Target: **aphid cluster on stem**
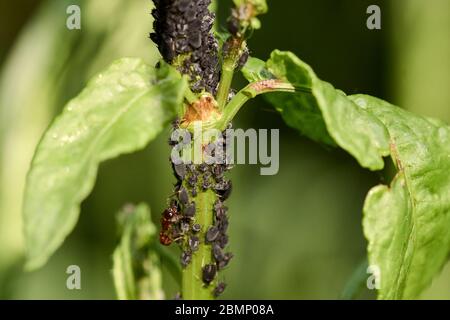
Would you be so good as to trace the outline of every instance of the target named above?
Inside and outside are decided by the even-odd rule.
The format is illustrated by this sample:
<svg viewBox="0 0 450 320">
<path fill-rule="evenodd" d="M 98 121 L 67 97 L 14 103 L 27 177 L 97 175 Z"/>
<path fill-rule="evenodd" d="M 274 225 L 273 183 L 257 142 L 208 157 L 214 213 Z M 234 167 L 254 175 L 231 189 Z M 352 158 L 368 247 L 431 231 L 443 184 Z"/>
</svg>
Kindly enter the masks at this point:
<svg viewBox="0 0 450 320">
<path fill-rule="evenodd" d="M 218 43 L 211 31 L 212 27 L 214 23 L 215 15 L 209 11 L 208 7 L 212 0 L 153 0 L 155 8 L 152 12 L 154 19 L 154 33 L 150 33 L 150 37 L 157 45 L 161 54 L 166 62 L 176 66 L 180 72 L 189 76 L 191 81 L 191 89 L 195 92 L 200 92 L 205 90 L 213 94 L 216 92 L 220 76 L 220 72 L 218 54 Z"/>
<path fill-rule="evenodd" d="M 234 92 L 230 88 L 234 72 L 245 65 L 249 57 L 249 53 L 246 40 L 254 29 L 259 28 L 259 22 L 256 17 L 268 10 L 265 0 L 245 0 L 235 1 L 236 5 L 228 22 L 229 37 L 222 46 L 220 60 L 218 42 L 211 31 L 216 16 L 208 10 L 211 0 L 153 0 L 155 7 L 152 13 L 154 20 L 154 32 L 149 36 L 157 46 L 164 60 L 189 77 L 191 90 L 198 95 L 188 92 L 186 99 L 190 104 L 184 112 L 182 125 L 197 121 L 211 121 L 233 96 Z M 217 280 L 218 272 L 228 265 L 233 256 L 232 252 L 225 252 L 228 241 L 228 222 L 227 208 L 224 203 L 230 195 L 232 188 L 231 181 L 227 179 L 225 174 L 231 167 L 227 164 L 225 138 L 224 134 L 217 140 L 201 146 L 216 160 L 212 165 L 206 158 L 202 164 L 172 163 L 173 172 L 177 180 L 168 207 L 162 214 L 161 221 L 160 242 L 164 245 L 169 245 L 175 242 L 181 247 L 182 252 L 180 262 L 185 269 L 192 261 L 197 262 L 195 253 L 202 262 L 201 270 L 194 270 L 203 283 L 204 288 L 215 285 L 211 293 L 215 298 L 224 291 L 226 284 Z M 173 123 L 174 129 L 178 129 L 181 123 L 177 121 Z M 177 141 L 169 141 L 172 147 L 177 146 Z M 206 226 L 198 222 L 209 221 Z M 188 269 L 189 274 L 197 276 Z M 211 207 L 205 208 L 205 202 Z M 192 96 L 197 96 L 197 102 Z"/>
<path fill-rule="evenodd" d="M 217 276 L 217 272 L 227 266 L 233 256 L 231 252 L 224 252 L 228 242 L 227 228 L 228 224 L 227 208 L 224 203 L 231 193 L 232 185 L 230 180 L 226 178 L 226 172 L 232 167 L 226 163 L 225 152 L 219 155 L 217 150 L 225 150 L 225 137 L 223 136 L 217 141 L 211 143 L 223 145 L 219 148 L 212 147 L 214 159 L 220 159 L 219 163 L 209 164 L 205 163 L 197 164 L 172 164 L 173 172 L 177 181 L 172 195 L 169 199 L 169 207 L 162 213 L 161 222 L 160 243 L 167 246 L 174 242 L 178 244 L 182 251 L 180 259 L 181 265 L 185 268 L 191 263 L 193 256 L 199 249 L 201 243 L 211 246 L 211 263 L 202 266 L 201 275 L 205 286 L 209 286 Z M 213 213 L 213 220 L 211 225 L 202 225 L 196 221 L 196 199 L 198 194 L 206 192 L 211 189 L 216 195 L 216 200 L 210 209 Z M 218 296 L 225 288 L 225 284 L 221 282 L 212 290 L 213 296 Z M 172 126 L 178 130 L 179 122 L 175 121 Z M 176 141 L 169 141 L 170 146 L 175 147 Z"/>
<path fill-rule="evenodd" d="M 210 226 L 205 235 L 205 242 L 211 244 L 213 256 L 217 266 L 217 269 L 220 270 L 226 267 L 233 256 L 231 252 L 224 253 L 224 250 L 228 243 L 228 238 L 227 231 L 229 223 L 227 213 L 227 209 L 221 200 L 217 200 L 214 206 L 214 210 L 215 214 L 214 218 L 215 222 L 214 225 Z"/>
</svg>

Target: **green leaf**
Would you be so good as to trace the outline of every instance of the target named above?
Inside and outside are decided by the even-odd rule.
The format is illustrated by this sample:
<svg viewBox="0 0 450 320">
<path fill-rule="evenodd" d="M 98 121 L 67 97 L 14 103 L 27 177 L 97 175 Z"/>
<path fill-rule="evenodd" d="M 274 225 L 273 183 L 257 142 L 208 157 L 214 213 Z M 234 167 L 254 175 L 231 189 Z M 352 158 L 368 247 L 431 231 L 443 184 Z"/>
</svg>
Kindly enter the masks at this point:
<svg viewBox="0 0 450 320">
<path fill-rule="evenodd" d="M 252 58 L 243 69 L 244 76 L 250 81 L 258 81 L 272 79 L 284 80 L 294 86 L 297 90 L 297 94 L 287 93 L 271 93 L 267 95 L 267 100 L 276 107 L 288 125 L 298 130 L 303 134 L 316 141 L 331 146 L 339 146 L 354 156 L 361 165 L 372 170 L 382 169 L 384 165 L 383 157 L 389 155 L 389 138 L 387 130 L 378 119 L 355 104 L 341 91 L 336 89 L 330 84 L 319 79 L 310 67 L 290 52 L 283 52 L 276 50 L 271 54 L 271 58 L 265 63 Z"/>
<path fill-rule="evenodd" d="M 118 213 L 119 228 L 121 229 L 121 239 L 113 254 L 113 277 L 117 295 L 120 300 L 133 300 L 137 299 L 156 300 L 163 299 L 164 295 L 162 289 L 162 275 L 160 267 L 160 257 L 153 251 L 152 247 L 156 241 L 157 230 L 151 220 L 150 210 L 146 204 L 140 204 L 137 206 L 127 205 L 123 210 Z"/>
<path fill-rule="evenodd" d="M 178 73 L 164 63 L 159 71 L 146 65 L 139 59 L 125 58 L 114 63 L 106 70 L 90 81 L 80 95 L 68 103 L 61 115 L 54 121 L 41 140 L 35 153 L 27 179 L 24 201 L 24 222 L 27 250 L 27 270 L 41 267 L 70 233 L 78 220 L 80 204 L 91 191 L 94 185 L 99 163 L 125 153 L 129 153 L 143 148 L 162 131 L 164 127 L 175 115 L 181 104 L 186 85 L 186 81 L 180 77 Z"/>
<path fill-rule="evenodd" d="M 156 64 L 159 54 L 156 46 L 150 46 L 147 41 L 142 41 L 142 35 L 149 31 L 150 18 L 141 12 L 150 10 L 153 5 L 152 1 L 143 0 L 135 1 L 111 0 L 107 1 L 71 0 L 60 0 L 56 1 L 39 1 L 27 19 L 27 23 L 14 38 L 14 43 L 1 63 L 0 80 L 0 269 L 21 260 L 25 243 L 22 231 L 22 203 L 26 177 L 34 151 L 42 135 L 55 115 L 60 112 L 65 103 L 82 89 L 89 78 L 101 70 L 112 61 L 124 56 L 142 56 L 151 65 Z M 68 17 L 65 13 L 68 6 L 78 4 L 82 10 L 82 30 L 74 31 L 64 27 Z"/>
<path fill-rule="evenodd" d="M 441 121 L 420 117 L 407 112 L 382 100 L 364 95 L 357 95 L 349 97 L 362 108 L 377 117 L 388 128 L 391 147 L 391 155 L 396 165 L 398 172 L 390 187 L 384 186 L 377 186 L 370 191 L 364 205 L 364 231 L 369 243 L 368 254 L 370 264 L 378 266 L 381 271 L 381 287 L 379 291 L 379 299 L 415 299 L 431 283 L 432 279 L 442 268 L 448 259 L 450 251 L 450 127 Z"/>
<path fill-rule="evenodd" d="M 241 70 L 242 73 L 247 80 L 254 82 L 266 80 L 271 79 L 276 79 L 276 76 L 269 72 L 270 71 L 266 68 L 266 64 L 263 60 L 257 59 L 259 58 L 250 57 L 245 65 Z"/>
<path fill-rule="evenodd" d="M 269 101 L 276 106 L 287 123 L 312 139 L 331 145 L 336 144 L 346 150 L 356 158 L 362 166 L 374 170 L 383 168 L 383 156 L 391 155 L 398 169 L 398 173 L 390 186 L 377 186 L 370 191 L 364 206 L 364 232 L 369 242 L 368 253 L 370 265 L 379 267 L 381 273 L 379 299 L 415 299 L 430 283 L 435 274 L 441 269 L 449 257 L 450 245 L 450 127 L 443 122 L 416 116 L 376 98 L 362 95 L 348 96 L 317 77 L 308 65 L 289 52 L 274 51 L 267 63 L 252 58 L 243 69 L 244 76 L 251 81 L 277 79 L 290 84 L 296 88 L 296 93 L 274 93 L 267 96 Z"/>
</svg>

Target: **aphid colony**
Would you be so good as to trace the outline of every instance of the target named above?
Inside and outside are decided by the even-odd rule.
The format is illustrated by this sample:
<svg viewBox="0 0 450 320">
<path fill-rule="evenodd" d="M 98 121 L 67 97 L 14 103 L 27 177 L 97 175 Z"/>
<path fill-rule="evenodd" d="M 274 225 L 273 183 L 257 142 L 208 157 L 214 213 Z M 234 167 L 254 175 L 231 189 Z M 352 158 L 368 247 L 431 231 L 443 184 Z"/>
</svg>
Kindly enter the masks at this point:
<svg viewBox="0 0 450 320">
<path fill-rule="evenodd" d="M 220 71 L 218 55 L 218 43 L 211 31 L 215 17 L 214 13 L 211 13 L 208 8 L 212 0 L 154 0 L 155 8 L 152 12 L 154 19 L 154 33 L 151 33 L 150 37 L 156 44 L 165 61 L 177 67 L 180 72 L 189 76 L 191 81 L 191 89 L 195 92 L 200 92 L 205 90 L 215 95 L 217 89 L 220 75 Z"/>
<path fill-rule="evenodd" d="M 227 231 L 229 223 L 227 213 L 228 208 L 224 205 L 224 201 L 229 197 L 232 188 L 231 181 L 225 177 L 226 171 L 230 169 L 223 158 L 223 164 L 215 164 L 209 165 L 205 163 L 199 164 L 172 164 L 173 171 L 177 181 L 174 188 L 173 196 L 169 198 L 169 205 L 162 215 L 161 220 L 160 243 L 167 246 L 175 242 L 181 247 L 182 252 L 180 260 L 183 267 L 189 266 L 193 255 L 199 248 L 201 242 L 212 246 L 212 256 L 214 263 L 204 265 L 202 269 L 202 279 L 206 287 L 216 278 L 217 272 L 227 266 L 233 256 L 231 252 L 223 252 L 228 243 Z M 195 200 L 198 194 L 212 189 L 217 195 L 217 199 L 213 205 L 214 217 L 213 225 L 201 225 L 196 222 L 196 204 Z M 226 285 L 221 281 L 213 291 L 214 296 L 220 295 L 224 290 Z M 224 144 L 223 137 L 214 143 Z M 174 122 L 174 128 L 178 128 L 178 122 Z M 169 142 L 173 146 L 174 142 Z"/>
</svg>

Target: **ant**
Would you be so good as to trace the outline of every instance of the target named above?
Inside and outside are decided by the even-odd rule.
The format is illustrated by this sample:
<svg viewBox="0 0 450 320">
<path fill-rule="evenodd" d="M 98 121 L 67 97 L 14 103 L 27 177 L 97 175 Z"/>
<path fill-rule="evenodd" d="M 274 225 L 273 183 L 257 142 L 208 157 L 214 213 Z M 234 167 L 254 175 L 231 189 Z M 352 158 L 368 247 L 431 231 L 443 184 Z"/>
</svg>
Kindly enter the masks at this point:
<svg viewBox="0 0 450 320">
<path fill-rule="evenodd" d="M 171 236 L 173 225 L 179 222 L 181 218 L 181 214 L 180 214 L 178 206 L 176 202 L 172 202 L 170 206 L 163 212 L 161 220 L 161 226 L 162 228 L 160 232 L 160 243 L 167 246 L 171 244 L 174 240 Z"/>
</svg>

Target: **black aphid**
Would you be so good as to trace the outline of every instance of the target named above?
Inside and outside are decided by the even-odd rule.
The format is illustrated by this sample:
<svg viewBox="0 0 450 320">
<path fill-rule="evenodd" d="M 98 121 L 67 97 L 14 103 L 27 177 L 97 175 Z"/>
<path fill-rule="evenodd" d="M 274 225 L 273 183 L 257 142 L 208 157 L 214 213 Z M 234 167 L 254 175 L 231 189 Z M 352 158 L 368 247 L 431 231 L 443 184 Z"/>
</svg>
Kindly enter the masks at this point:
<svg viewBox="0 0 450 320">
<path fill-rule="evenodd" d="M 193 164 L 188 164 L 187 166 L 187 170 L 190 171 L 188 172 L 194 175 L 196 175 L 196 166 Z"/>
<path fill-rule="evenodd" d="M 190 227 L 190 225 L 188 221 L 182 221 L 180 224 L 180 228 L 183 234 L 185 234 L 189 231 Z"/>
<path fill-rule="evenodd" d="M 219 220 L 218 225 L 218 227 L 221 233 L 225 234 L 227 231 L 229 224 L 228 218 L 225 216 L 224 216 Z"/>
<path fill-rule="evenodd" d="M 217 193 L 220 197 L 222 201 L 225 201 L 230 196 L 232 189 L 232 184 L 230 180 L 227 180 L 220 183 L 217 183 L 215 187 Z"/>
<path fill-rule="evenodd" d="M 188 194 L 186 190 L 182 185 L 179 190 L 179 199 L 180 201 L 183 205 L 187 205 L 189 202 L 189 198 Z"/>
<path fill-rule="evenodd" d="M 188 178 L 188 182 L 189 186 L 193 188 L 194 187 L 195 187 L 198 181 L 198 179 L 196 175 L 192 175 Z"/>
<path fill-rule="evenodd" d="M 218 237 L 220 233 L 219 229 L 215 226 L 211 226 L 208 230 L 205 236 L 205 239 L 207 243 L 211 243 L 215 241 Z"/>
<path fill-rule="evenodd" d="M 226 284 L 224 282 L 220 282 L 216 287 L 213 292 L 214 297 L 216 298 L 220 296 L 224 291 L 226 288 Z"/>
<path fill-rule="evenodd" d="M 198 164 L 198 168 L 200 172 L 206 172 L 208 169 L 208 165 L 205 163 L 201 163 L 199 166 Z"/>
<path fill-rule="evenodd" d="M 237 68 L 238 70 L 242 69 L 247 62 L 250 54 L 248 49 L 246 48 L 245 48 L 239 59 Z"/>
<path fill-rule="evenodd" d="M 227 28 L 230 33 L 235 36 L 237 35 L 240 29 L 240 22 L 238 18 L 234 15 L 233 15 L 228 19 L 227 24 Z"/>
<path fill-rule="evenodd" d="M 201 225 L 197 223 L 198 224 L 194 224 L 192 227 L 192 231 L 196 233 L 200 232 L 201 230 Z"/>
<path fill-rule="evenodd" d="M 224 254 L 224 258 L 221 261 L 217 263 L 218 269 L 222 269 L 225 268 L 233 257 L 233 254 L 230 252 L 228 252 Z"/>
<path fill-rule="evenodd" d="M 196 236 L 191 236 L 189 239 L 188 243 L 190 248 L 193 252 L 198 250 L 200 242 L 198 237 Z"/>
<path fill-rule="evenodd" d="M 208 179 L 204 179 L 202 183 L 202 187 L 203 191 L 205 191 L 211 187 L 211 183 Z"/>
<path fill-rule="evenodd" d="M 177 179 L 182 180 L 183 180 L 186 174 L 186 166 L 183 164 L 172 164 L 173 168 L 174 173 L 175 172 Z"/>
<path fill-rule="evenodd" d="M 227 210 L 227 207 L 223 205 L 223 202 L 219 200 L 215 203 L 214 207 L 215 215 L 217 220 L 220 220 L 224 218 L 226 214 Z"/>
<path fill-rule="evenodd" d="M 205 284 L 209 285 L 210 282 L 214 280 L 217 270 L 217 268 L 215 264 L 208 264 L 204 266 L 202 270 L 202 279 Z"/>
<path fill-rule="evenodd" d="M 184 215 L 187 217 L 191 218 L 195 215 L 196 211 L 196 207 L 195 202 L 193 202 L 190 205 L 186 206 L 186 207 L 184 211 Z"/>
<path fill-rule="evenodd" d="M 218 263 L 223 260 L 225 259 L 225 255 L 222 250 L 222 249 L 219 244 L 214 244 L 213 247 L 213 254 L 214 258 Z"/>
<path fill-rule="evenodd" d="M 215 177 L 216 181 L 222 179 L 224 174 L 225 170 L 224 166 L 220 165 L 221 164 L 217 164 L 215 165 L 214 165 L 213 169 L 212 169 L 214 177 Z"/>
<path fill-rule="evenodd" d="M 173 225 L 171 231 L 172 231 L 171 233 L 172 239 L 176 240 L 182 238 L 183 234 L 182 230 L 180 225 Z"/>
<path fill-rule="evenodd" d="M 222 234 L 216 241 L 217 245 L 218 243 L 219 245 L 223 250 L 227 245 L 229 240 L 228 235 L 224 234 Z"/>
<path fill-rule="evenodd" d="M 246 12 L 242 12 L 242 8 L 232 8 L 231 10 L 231 14 L 227 21 L 227 29 L 231 34 L 231 35 L 235 37 L 239 36 L 239 33 L 242 32 L 241 21 L 242 17 L 241 19 L 242 14 L 247 14 Z"/>
<path fill-rule="evenodd" d="M 183 267 L 187 267 L 191 261 L 192 257 L 192 252 L 189 250 L 185 250 L 187 251 L 183 251 L 181 255 L 181 263 Z"/>
</svg>

